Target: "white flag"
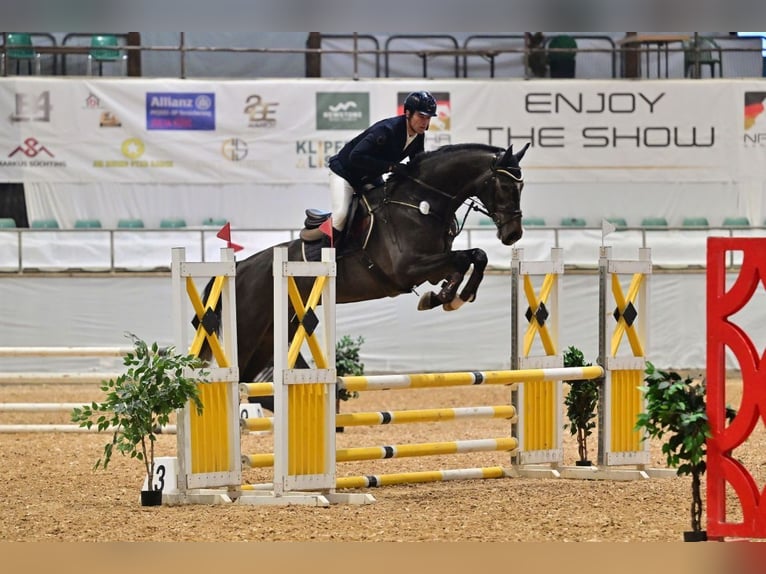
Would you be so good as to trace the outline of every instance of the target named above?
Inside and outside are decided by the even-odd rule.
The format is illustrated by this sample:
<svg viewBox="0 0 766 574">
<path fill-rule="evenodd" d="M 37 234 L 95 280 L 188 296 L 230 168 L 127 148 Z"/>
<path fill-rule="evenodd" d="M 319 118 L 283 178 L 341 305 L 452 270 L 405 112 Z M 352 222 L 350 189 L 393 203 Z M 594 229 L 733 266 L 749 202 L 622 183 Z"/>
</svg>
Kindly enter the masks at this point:
<svg viewBox="0 0 766 574">
<path fill-rule="evenodd" d="M 616 230 L 616 225 L 603 218 L 602 219 L 602 244 L 605 237 Z"/>
</svg>

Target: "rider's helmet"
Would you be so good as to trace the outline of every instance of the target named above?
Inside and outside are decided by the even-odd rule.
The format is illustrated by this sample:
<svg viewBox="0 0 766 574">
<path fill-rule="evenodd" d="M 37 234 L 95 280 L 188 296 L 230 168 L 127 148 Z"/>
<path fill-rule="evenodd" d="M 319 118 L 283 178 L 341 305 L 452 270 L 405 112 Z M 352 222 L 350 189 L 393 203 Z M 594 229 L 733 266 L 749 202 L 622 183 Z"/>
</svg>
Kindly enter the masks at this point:
<svg viewBox="0 0 766 574">
<path fill-rule="evenodd" d="M 437 107 L 436 100 L 430 92 L 426 91 L 417 91 L 409 94 L 404 101 L 404 110 L 413 113 L 419 112 L 433 117 L 437 115 L 436 111 Z"/>
</svg>

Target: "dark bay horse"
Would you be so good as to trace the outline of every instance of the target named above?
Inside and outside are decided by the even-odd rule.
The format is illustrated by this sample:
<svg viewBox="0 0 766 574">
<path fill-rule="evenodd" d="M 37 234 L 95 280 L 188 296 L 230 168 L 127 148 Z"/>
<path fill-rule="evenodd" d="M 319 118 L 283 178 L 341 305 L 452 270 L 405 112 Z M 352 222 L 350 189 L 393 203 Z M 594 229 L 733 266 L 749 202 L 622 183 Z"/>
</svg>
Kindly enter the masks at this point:
<svg viewBox="0 0 766 574">
<path fill-rule="evenodd" d="M 357 208 L 342 248 L 336 250 L 337 271 L 336 284 L 336 303 L 348 303 L 395 296 L 410 292 L 423 283 L 442 284 L 440 292 L 427 292 L 420 299 L 418 308 L 422 310 L 443 306 L 447 310 L 456 309 L 465 302 L 474 300 L 487 263 L 486 253 L 482 249 L 451 250 L 453 239 L 460 229 L 455 213 L 465 204 L 488 215 L 496 225 L 498 238 L 504 245 L 512 245 L 522 237 L 520 200 L 523 184 L 520 162 L 530 144 L 518 152 L 481 144 L 459 144 L 446 146 L 417 156 L 408 165 L 407 174 L 391 175 L 384 185 L 365 193 Z M 237 263 L 236 276 L 238 364 L 241 382 L 250 381 L 273 361 L 273 248 L 268 248 Z M 302 260 L 305 251 L 302 238 L 278 245 L 287 247 L 289 260 Z M 297 281 L 305 299 L 313 278 Z M 271 402 L 258 399 L 266 409 L 273 410 Z M 471 274 L 459 294 L 459 289 L 468 270 Z M 209 349 L 204 348 L 201 357 L 209 359 Z"/>
</svg>

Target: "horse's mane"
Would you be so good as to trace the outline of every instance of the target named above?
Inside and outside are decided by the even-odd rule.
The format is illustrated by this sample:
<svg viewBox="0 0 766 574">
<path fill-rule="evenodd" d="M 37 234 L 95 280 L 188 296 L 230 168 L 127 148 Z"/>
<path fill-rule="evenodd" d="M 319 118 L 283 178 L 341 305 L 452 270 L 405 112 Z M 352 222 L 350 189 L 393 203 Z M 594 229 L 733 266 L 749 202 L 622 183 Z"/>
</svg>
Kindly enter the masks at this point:
<svg viewBox="0 0 766 574">
<path fill-rule="evenodd" d="M 412 169 L 418 169 L 422 163 L 434 160 L 443 161 L 445 157 L 456 153 L 460 153 L 468 151 L 484 151 L 493 154 L 500 152 L 502 148 L 485 144 L 477 143 L 463 143 L 442 146 L 434 150 L 418 154 L 410 160 L 409 164 Z"/>
</svg>

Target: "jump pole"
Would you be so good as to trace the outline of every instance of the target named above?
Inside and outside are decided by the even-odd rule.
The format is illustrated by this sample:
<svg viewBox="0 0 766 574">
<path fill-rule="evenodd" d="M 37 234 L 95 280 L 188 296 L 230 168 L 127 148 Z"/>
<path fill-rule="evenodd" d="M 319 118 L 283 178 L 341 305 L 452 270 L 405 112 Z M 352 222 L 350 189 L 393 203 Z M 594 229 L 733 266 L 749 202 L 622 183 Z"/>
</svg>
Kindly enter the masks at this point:
<svg viewBox="0 0 766 574">
<path fill-rule="evenodd" d="M 122 347 L 53 346 L 49 347 L 0 347 L 0 358 L 19 358 L 42 357 L 46 358 L 65 357 L 115 357 L 122 356 L 133 349 Z M 0 384 L 60 384 L 64 383 L 83 384 L 99 384 L 103 381 L 116 377 L 119 373 L 97 372 L 66 373 L 58 372 L 1 372 L 0 377 Z"/>
</svg>

